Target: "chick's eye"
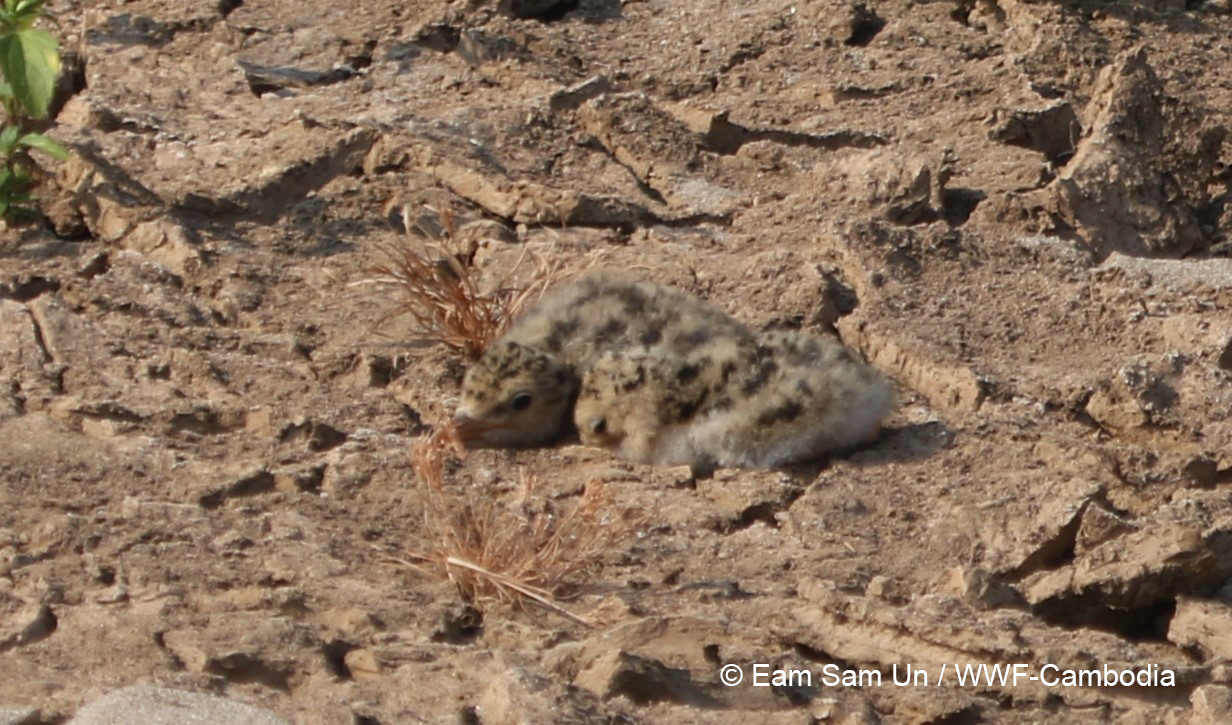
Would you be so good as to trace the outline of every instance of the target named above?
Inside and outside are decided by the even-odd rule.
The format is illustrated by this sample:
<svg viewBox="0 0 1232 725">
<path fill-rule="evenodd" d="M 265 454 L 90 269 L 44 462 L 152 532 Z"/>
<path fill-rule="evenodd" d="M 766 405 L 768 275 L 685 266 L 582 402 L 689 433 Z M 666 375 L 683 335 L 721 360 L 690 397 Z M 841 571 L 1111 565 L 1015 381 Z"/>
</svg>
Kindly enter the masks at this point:
<svg viewBox="0 0 1232 725">
<path fill-rule="evenodd" d="M 532 402 L 533 398 L 529 393 L 519 393 L 514 396 L 511 401 L 511 406 L 514 411 L 521 411 L 527 409 Z"/>
<path fill-rule="evenodd" d="M 594 419 L 591 423 L 592 432 L 597 435 L 605 435 L 607 427 L 605 418 L 599 417 L 601 418 Z"/>
</svg>

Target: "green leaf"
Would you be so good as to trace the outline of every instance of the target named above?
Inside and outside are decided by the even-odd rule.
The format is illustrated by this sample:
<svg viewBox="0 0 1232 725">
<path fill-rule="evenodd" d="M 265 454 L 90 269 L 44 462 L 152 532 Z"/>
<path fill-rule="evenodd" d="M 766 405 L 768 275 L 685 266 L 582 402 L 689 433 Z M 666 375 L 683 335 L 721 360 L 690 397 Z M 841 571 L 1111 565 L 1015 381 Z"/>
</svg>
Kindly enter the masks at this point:
<svg viewBox="0 0 1232 725">
<path fill-rule="evenodd" d="M 12 153 L 20 136 L 20 128 L 15 125 L 5 126 L 0 133 L 0 155 L 7 157 Z"/>
<path fill-rule="evenodd" d="M 0 65 L 15 97 L 31 117 L 42 118 L 46 116 L 60 67 L 60 61 L 57 42 L 53 36 L 45 31 L 31 28 L 17 31 L 9 35 L 0 37 Z"/>
<path fill-rule="evenodd" d="M 18 139 L 16 143 L 19 145 L 26 146 L 40 151 L 61 161 L 69 159 L 69 152 L 62 146 L 53 140 L 43 135 L 31 133 L 23 136 Z"/>
<path fill-rule="evenodd" d="M 45 0 L 18 0 L 14 9 L 14 12 L 19 15 L 27 13 L 40 13 Z"/>
<path fill-rule="evenodd" d="M 17 114 L 15 95 L 14 96 L 10 85 L 6 82 L 0 80 L 0 109 L 6 117 L 11 117 Z"/>
</svg>

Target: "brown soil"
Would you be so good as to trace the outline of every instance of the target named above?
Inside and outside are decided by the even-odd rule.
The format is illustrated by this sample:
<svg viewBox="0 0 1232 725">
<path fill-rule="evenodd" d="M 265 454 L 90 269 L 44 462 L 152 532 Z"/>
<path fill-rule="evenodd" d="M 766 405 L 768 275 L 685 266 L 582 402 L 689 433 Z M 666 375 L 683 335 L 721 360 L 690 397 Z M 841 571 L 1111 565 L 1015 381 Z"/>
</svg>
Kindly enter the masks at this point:
<svg viewBox="0 0 1232 725">
<path fill-rule="evenodd" d="M 938 2 L 576 0 L 561 2 L 53 1 L 65 53 L 82 68 L 51 132 L 76 151 L 42 193 L 47 223 L 4 231 L 0 263 L 0 707 L 39 707 L 43 723 L 60 722 L 97 695 L 135 681 L 230 695 L 302 723 L 519 722 L 963 723 L 1232 721 L 1232 286 L 1232 18 L 1227 1 L 965 0 Z M 606 482 L 617 512 L 642 511 L 646 523 L 574 580 L 565 606 L 593 628 L 534 606 L 463 600 L 456 587 L 392 561 L 434 548 L 407 449 L 449 415 L 465 361 L 442 347 L 421 344 L 405 319 L 381 322 L 394 298 L 368 283 L 381 245 L 402 241 L 404 218 L 431 228 L 446 209 L 476 241 L 475 264 L 493 279 L 527 248 L 573 268 L 600 260 L 711 299 L 751 325 L 833 330 L 897 382 L 901 404 L 877 444 L 817 466 L 770 472 L 726 470 L 694 482 L 687 471 L 634 466 L 582 446 L 472 453 L 453 477 L 499 505 L 570 506 L 592 478 Z M 938 685 L 937 672 L 957 663 L 1172 669 L 1174 686 Z M 813 687 L 722 686 L 721 666 L 811 669 Z M 826 665 L 883 670 L 882 686 L 822 684 Z M 928 687 L 893 686 L 894 665 L 928 671 Z"/>
</svg>

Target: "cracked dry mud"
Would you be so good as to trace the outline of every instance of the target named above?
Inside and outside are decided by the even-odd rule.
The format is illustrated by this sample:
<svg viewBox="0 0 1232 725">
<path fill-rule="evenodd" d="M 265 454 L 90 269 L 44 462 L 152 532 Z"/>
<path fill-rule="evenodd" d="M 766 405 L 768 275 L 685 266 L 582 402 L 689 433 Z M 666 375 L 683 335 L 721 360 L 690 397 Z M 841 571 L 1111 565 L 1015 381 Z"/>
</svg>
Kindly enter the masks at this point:
<svg viewBox="0 0 1232 725">
<path fill-rule="evenodd" d="M 572 2 L 53 1 L 59 35 L 75 69 L 52 134 L 76 152 L 43 189 L 44 224 L 2 230 L 0 266 L 0 721 L 60 723 L 105 694 L 134 683 L 222 695 L 298 723 L 521 722 L 1230 723 L 1232 715 L 1232 348 L 1232 15 L 1227 1 L 961 0 L 932 2 L 577 0 Z M 383 245 L 402 240 L 403 211 L 429 228 L 449 208 L 474 240 L 480 273 L 491 280 L 528 249 L 576 269 L 593 258 L 710 299 L 749 325 L 835 332 L 895 381 L 901 403 L 878 443 L 822 464 L 786 471 L 725 471 L 693 483 L 683 471 L 630 465 L 581 446 L 470 454 L 457 476 L 501 505 L 516 506 L 523 474 L 535 476 L 540 500 L 572 502 L 589 479 L 607 481 L 615 505 L 653 516 L 578 581 L 571 611 L 606 613 L 593 629 L 541 610 L 462 601 L 454 587 L 390 563 L 388 557 L 431 548 L 407 447 L 450 415 L 464 361 L 383 317 L 393 301 L 365 283 Z M 809 670 L 1015 663 L 1091 669 L 1159 666 L 1177 673 L 1173 687 L 928 686 L 722 687 L 718 670 L 729 663 Z"/>
</svg>

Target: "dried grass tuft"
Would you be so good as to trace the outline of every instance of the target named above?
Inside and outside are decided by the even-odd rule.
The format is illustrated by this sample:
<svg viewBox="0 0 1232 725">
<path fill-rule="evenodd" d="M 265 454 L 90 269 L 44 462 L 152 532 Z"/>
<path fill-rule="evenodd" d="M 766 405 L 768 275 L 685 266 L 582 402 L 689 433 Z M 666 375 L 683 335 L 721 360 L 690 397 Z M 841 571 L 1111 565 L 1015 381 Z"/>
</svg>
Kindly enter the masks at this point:
<svg viewBox="0 0 1232 725">
<path fill-rule="evenodd" d="M 472 264 L 474 250 L 462 250 L 455 215 L 447 209 L 437 210 L 441 231 L 433 233 L 410 221 L 409 209 L 404 208 L 403 216 L 408 232 L 401 242 L 383 244 L 378 247 L 386 260 L 372 267 L 374 278 L 364 281 L 393 289 L 396 300 L 395 308 L 377 323 L 378 328 L 392 319 L 409 314 L 427 340 L 444 344 L 476 359 L 491 341 L 500 336 L 525 308 L 538 299 L 546 289 L 561 276 L 560 266 L 525 250 L 514 265 L 488 288 L 481 284 L 478 271 Z M 525 276 L 528 281 L 522 284 L 513 283 L 517 276 Z M 528 272 L 521 271 L 529 259 L 531 266 Z"/>
<path fill-rule="evenodd" d="M 564 609 L 557 601 L 558 592 L 570 585 L 637 528 L 639 517 L 631 512 L 614 512 L 610 494 L 603 483 L 592 478 L 578 503 L 561 515 L 549 512 L 528 513 L 525 505 L 516 512 L 503 507 L 491 497 L 471 495 L 445 484 L 446 464 L 460 448 L 448 427 L 412 447 L 411 459 L 424 499 L 424 524 L 435 540 L 434 551 L 410 554 L 414 562 L 400 562 L 426 573 L 434 574 L 453 582 L 469 602 L 489 598 L 520 605 L 534 603 L 590 627 L 592 623 Z M 525 504 L 534 492 L 535 479 L 523 471 L 521 498 Z"/>
</svg>

